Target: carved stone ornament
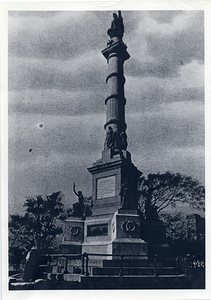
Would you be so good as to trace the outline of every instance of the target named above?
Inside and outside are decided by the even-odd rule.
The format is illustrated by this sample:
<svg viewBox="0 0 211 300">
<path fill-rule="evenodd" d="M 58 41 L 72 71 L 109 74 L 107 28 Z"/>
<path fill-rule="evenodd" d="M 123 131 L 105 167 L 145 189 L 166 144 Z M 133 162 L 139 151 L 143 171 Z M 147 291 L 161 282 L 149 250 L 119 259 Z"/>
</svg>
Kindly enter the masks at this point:
<svg viewBox="0 0 211 300">
<path fill-rule="evenodd" d="M 79 233 L 80 227 L 76 226 L 72 226 L 71 225 L 70 230 L 71 235 L 75 236 Z"/>
<path fill-rule="evenodd" d="M 121 230 L 124 231 L 129 232 L 127 231 L 131 232 L 135 230 L 136 228 L 136 223 L 132 220 L 125 220 L 127 221 L 122 221 L 120 224 Z"/>
</svg>

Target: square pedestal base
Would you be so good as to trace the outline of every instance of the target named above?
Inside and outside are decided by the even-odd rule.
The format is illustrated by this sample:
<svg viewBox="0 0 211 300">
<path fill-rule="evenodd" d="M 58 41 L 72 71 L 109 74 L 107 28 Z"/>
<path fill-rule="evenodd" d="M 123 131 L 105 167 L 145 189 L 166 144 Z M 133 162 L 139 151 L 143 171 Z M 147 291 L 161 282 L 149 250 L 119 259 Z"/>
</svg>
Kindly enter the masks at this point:
<svg viewBox="0 0 211 300">
<path fill-rule="evenodd" d="M 125 255 L 129 259 L 148 259 L 148 249 L 147 242 L 142 239 L 141 236 L 142 228 L 140 222 L 140 216 L 138 215 L 136 210 L 125 210 L 119 209 L 113 214 L 106 217 L 103 216 L 99 217 L 94 216 L 90 217 L 85 220 L 77 219 L 70 219 L 65 221 L 64 239 L 63 243 L 60 247 L 63 253 L 70 253 L 79 254 L 84 253 L 105 255 L 105 257 L 99 256 L 97 258 L 106 259 L 113 259 L 120 258 L 121 255 Z"/>
<path fill-rule="evenodd" d="M 117 239 L 113 241 L 110 243 L 83 243 L 83 248 L 82 246 L 83 252 L 84 252 L 92 254 L 105 254 L 105 256 L 101 256 L 91 257 L 94 259 L 102 259 L 106 260 L 115 259 L 120 259 L 121 254 L 122 255 L 126 256 L 127 259 L 148 259 L 148 252 L 147 243 L 140 239 L 134 239 L 127 238 L 123 239 Z"/>
</svg>

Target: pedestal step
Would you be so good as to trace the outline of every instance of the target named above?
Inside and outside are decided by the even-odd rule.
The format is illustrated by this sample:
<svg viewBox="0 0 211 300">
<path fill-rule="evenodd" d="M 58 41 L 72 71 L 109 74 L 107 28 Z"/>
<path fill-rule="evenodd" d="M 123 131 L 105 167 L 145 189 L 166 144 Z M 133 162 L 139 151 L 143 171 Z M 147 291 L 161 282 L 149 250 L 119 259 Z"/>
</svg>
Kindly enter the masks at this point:
<svg viewBox="0 0 211 300">
<path fill-rule="evenodd" d="M 153 289 L 179 289 L 190 288 L 192 281 L 192 277 L 186 277 L 182 275 L 181 276 L 173 275 L 169 275 L 163 276 L 158 277 L 154 276 L 126 276 L 122 277 L 114 276 L 97 276 L 81 277 L 81 283 L 84 289 L 148 289 L 146 290 Z"/>
<path fill-rule="evenodd" d="M 154 275 L 156 272 L 156 275 L 178 275 L 178 271 L 173 267 L 169 267 L 159 268 L 155 269 L 154 267 L 140 267 L 138 268 L 132 267 L 130 268 L 122 268 L 121 273 L 122 276 L 133 275 L 133 276 L 144 275 Z M 119 275 L 120 273 L 120 268 L 114 268 L 92 268 L 92 275 L 108 275 L 106 276 L 113 275 Z"/>
<path fill-rule="evenodd" d="M 122 262 L 122 267 L 154 267 L 154 261 L 150 260 L 128 260 L 124 259 Z M 176 263 L 175 260 L 172 259 L 168 261 L 160 260 L 159 262 L 159 259 L 156 263 L 158 267 L 176 267 Z M 116 259 L 117 260 L 103 260 L 103 267 L 120 267 L 121 265 L 121 261 Z"/>
</svg>

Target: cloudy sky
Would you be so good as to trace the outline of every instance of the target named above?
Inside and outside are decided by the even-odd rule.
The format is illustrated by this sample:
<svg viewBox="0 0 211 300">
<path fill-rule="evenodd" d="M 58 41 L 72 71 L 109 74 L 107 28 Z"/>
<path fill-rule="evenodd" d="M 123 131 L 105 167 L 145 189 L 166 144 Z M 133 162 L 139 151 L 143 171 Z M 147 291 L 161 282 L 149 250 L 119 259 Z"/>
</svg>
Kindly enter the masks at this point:
<svg viewBox="0 0 211 300">
<path fill-rule="evenodd" d="M 9 33 L 8 37 L 9 51 L 9 201 L 10 213 L 21 212 L 23 203 L 28 196 L 47 194 L 60 190 L 66 195 L 64 202 L 67 209 L 77 199 L 72 190 L 72 183 L 76 181 L 76 188 L 83 191 L 84 196 L 91 196 L 91 176 L 86 169 L 101 157 L 105 135 L 103 127 L 105 122 L 106 73 L 107 63 L 101 52 L 106 46 L 108 38 L 106 33 L 112 20 L 112 11 L 14 12 L 10 11 L 9 16 Z M 127 45 L 131 58 L 124 63 L 126 82 L 125 86 L 126 106 L 126 117 L 128 141 L 128 149 L 131 153 L 133 162 L 144 174 L 169 171 L 189 175 L 204 183 L 204 20 L 203 11 L 122 11 L 125 28 L 124 41 Z"/>
</svg>

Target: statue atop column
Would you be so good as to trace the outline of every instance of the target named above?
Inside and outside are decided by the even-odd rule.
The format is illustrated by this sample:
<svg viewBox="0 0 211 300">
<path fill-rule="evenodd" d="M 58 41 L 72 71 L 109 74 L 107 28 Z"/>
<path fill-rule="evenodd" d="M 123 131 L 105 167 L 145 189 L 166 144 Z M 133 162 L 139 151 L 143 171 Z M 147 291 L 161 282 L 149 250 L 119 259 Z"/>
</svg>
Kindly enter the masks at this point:
<svg viewBox="0 0 211 300">
<path fill-rule="evenodd" d="M 124 30 L 123 19 L 121 15 L 121 11 L 118 11 L 118 17 L 116 13 L 113 13 L 113 20 L 111 24 L 111 28 L 109 29 L 108 29 L 107 33 L 110 37 L 111 38 L 115 36 L 122 37 L 124 33 Z"/>
</svg>

